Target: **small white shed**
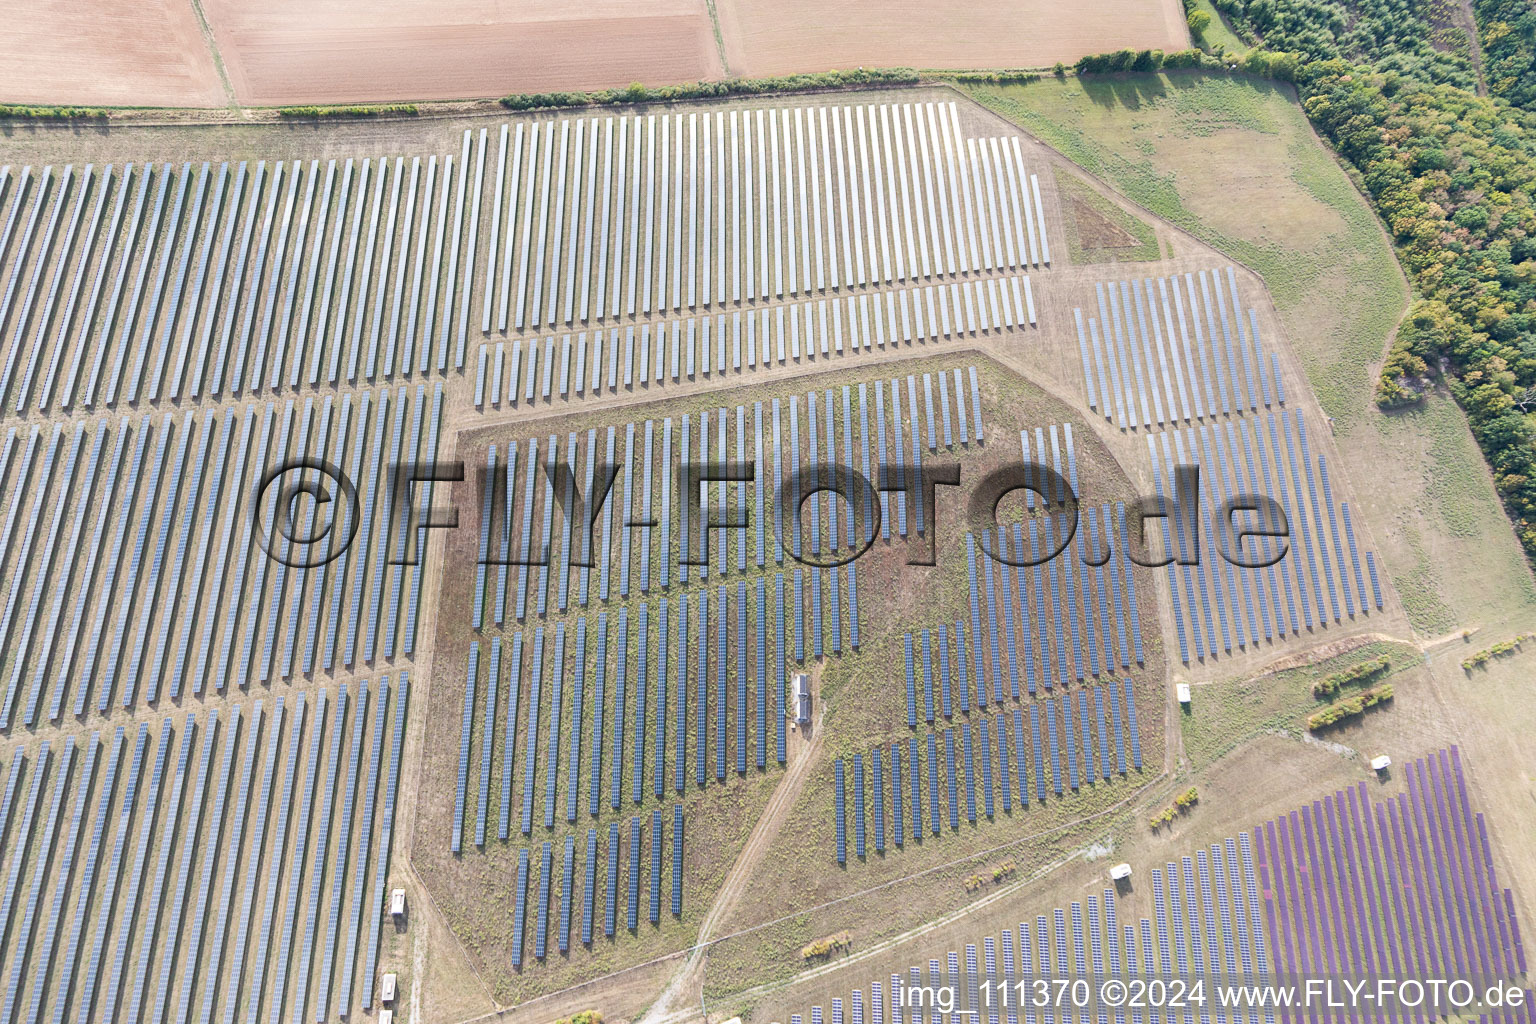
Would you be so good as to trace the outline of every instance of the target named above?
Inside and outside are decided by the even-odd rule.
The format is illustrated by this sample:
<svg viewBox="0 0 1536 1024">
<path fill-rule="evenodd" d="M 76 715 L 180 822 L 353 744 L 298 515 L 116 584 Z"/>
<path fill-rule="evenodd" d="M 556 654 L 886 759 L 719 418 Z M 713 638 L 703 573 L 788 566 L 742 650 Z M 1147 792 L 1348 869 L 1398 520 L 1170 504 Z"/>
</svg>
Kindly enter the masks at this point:
<svg viewBox="0 0 1536 1024">
<path fill-rule="evenodd" d="M 391 891 L 390 902 L 390 913 L 392 917 L 400 917 L 404 915 L 406 910 L 406 896 L 404 888 L 395 888 Z"/>
<path fill-rule="evenodd" d="M 384 1003 L 391 1003 L 395 1000 L 397 985 L 397 976 L 395 972 L 382 974 L 380 985 L 380 1001 Z"/>
<path fill-rule="evenodd" d="M 1372 758 L 1370 763 L 1372 770 L 1378 772 L 1384 771 L 1390 767 L 1392 763 L 1391 759 L 1388 755 L 1382 754 Z"/>
<path fill-rule="evenodd" d="M 1109 873 L 1112 880 L 1117 882 L 1125 880 L 1131 877 L 1132 873 L 1132 867 L 1127 863 L 1123 862 L 1111 867 Z"/>
<path fill-rule="evenodd" d="M 1189 684 L 1185 683 L 1176 683 L 1176 694 L 1178 702 L 1182 705 L 1189 705 L 1191 701 L 1191 690 Z"/>
</svg>

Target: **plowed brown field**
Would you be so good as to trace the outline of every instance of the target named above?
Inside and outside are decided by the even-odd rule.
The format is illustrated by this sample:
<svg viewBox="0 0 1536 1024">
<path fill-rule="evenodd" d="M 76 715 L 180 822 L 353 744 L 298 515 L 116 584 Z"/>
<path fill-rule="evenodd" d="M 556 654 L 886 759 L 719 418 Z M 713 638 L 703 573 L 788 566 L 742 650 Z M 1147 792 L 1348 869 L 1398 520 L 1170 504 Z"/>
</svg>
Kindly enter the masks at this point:
<svg viewBox="0 0 1536 1024">
<path fill-rule="evenodd" d="M 229 103 L 217 62 L 221 60 L 236 102 L 251 106 L 492 97 L 517 92 L 601 89 L 639 81 L 652 86 L 724 76 L 721 53 L 732 74 L 756 76 L 867 66 L 913 66 L 921 68 L 1036 67 L 1122 46 L 1174 49 L 1188 44 L 1179 0 L 930 0 L 717 0 L 719 44 L 706 0 L 600 0 L 577 7 L 554 0 L 444 0 L 399 0 L 242 3 L 235 0 L 204 0 L 202 7 L 213 37 L 211 48 L 192 0 L 104 0 L 84 6 L 53 0 L 2 0 L 9 33 L 0 38 L 0 102 L 210 107 Z"/>
</svg>

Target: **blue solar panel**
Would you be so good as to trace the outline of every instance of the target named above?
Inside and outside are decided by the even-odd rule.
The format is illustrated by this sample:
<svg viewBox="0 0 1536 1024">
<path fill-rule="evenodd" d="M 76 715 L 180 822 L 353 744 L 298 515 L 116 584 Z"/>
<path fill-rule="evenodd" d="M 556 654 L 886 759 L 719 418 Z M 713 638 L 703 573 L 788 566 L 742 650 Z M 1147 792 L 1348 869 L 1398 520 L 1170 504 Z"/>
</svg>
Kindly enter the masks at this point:
<svg viewBox="0 0 1536 1024">
<path fill-rule="evenodd" d="M 874 844 L 877 852 L 883 852 L 885 847 L 884 796 L 884 768 L 881 748 L 875 748 L 872 752 L 872 783 Z"/>
<path fill-rule="evenodd" d="M 1040 705 L 1030 704 L 1030 723 L 1037 797 L 1042 803 L 1046 799 L 1047 789 L 1044 759 L 1044 745 L 1042 741 L 1040 715 Z M 1060 793 L 1059 776 L 1059 768 L 1056 768 L 1053 748 L 1052 765 L 1054 774 L 1058 777 L 1057 792 Z"/>
<path fill-rule="evenodd" d="M 865 834 L 864 767 L 862 755 L 855 754 L 853 764 L 853 795 L 854 805 L 855 851 L 857 857 L 863 859 L 865 855 Z"/>
<path fill-rule="evenodd" d="M 668 637 L 670 618 L 667 598 L 661 598 L 657 614 L 657 637 L 656 654 L 650 679 L 655 699 L 654 723 L 652 733 L 654 740 L 653 781 L 653 794 L 658 798 L 663 795 L 665 788 L 668 695 L 672 684 L 668 670 L 670 651 Z"/>
<path fill-rule="evenodd" d="M 674 631 L 676 639 L 676 654 L 672 684 L 673 704 L 675 713 L 674 726 L 675 739 L 673 785 L 676 792 L 682 792 L 686 782 L 688 705 L 689 648 L 688 637 L 690 620 L 689 611 L 689 594 L 684 593 L 678 599 L 674 624 Z"/>
<path fill-rule="evenodd" d="M 1032 670 L 1032 659 L 1028 637 L 1024 637 L 1022 645 L 1015 631 L 1014 600 L 1018 592 L 1014 568 L 1010 563 L 1007 529 L 1000 529 L 997 538 L 1002 559 L 999 568 L 1004 625 L 1005 648 L 1009 682 L 1009 693 L 1013 699 L 1018 700 L 1020 695 L 1020 677 L 1018 651 L 1023 646 L 1027 666 Z M 1000 681 L 994 676 L 994 700 L 1001 704 Z M 1027 621 L 1027 604 L 1021 602 L 1021 616 Z"/>
<path fill-rule="evenodd" d="M 811 618 L 813 637 L 812 652 L 816 658 L 822 657 L 824 652 L 823 645 L 821 583 L 821 568 L 813 566 L 810 572 L 810 585 L 812 605 Z M 797 584 L 799 579 L 797 570 Z"/>
<path fill-rule="evenodd" d="M 651 826 L 649 910 L 648 920 L 653 924 L 659 923 L 662 877 L 663 816 L 660 809 L 653 810 Z"/>
<path fill-rule="evenodd" d="M 1060 713 L 1062 720 L 1062 730 L 1061 739 L 1066 761 L 1069 785 L 1074 790 L 1079 789 L 1079 783 L 1076 750 L 1076 737 L 1074 732 L 1072 695 L 1067 693 L 1062 696 L 1060 704 Z M 1054 713 L 1051 722 L 1054 726 Z"/>
<path fill-rule="evenodd" d="M 903 763 L 899 744 L 893 744 L 890 751 L 891 761 L 892 791 L 893 802 L 892 811 L 893 839 L 896 846 L 903 846 L 905 838 L 903 775 Z M 881 807 L 884 797 L 877 797 L 877 808 Z M 881 832 L 880 824 L 877 817 L 877 832 Z"/>
<path fill-rule="evenodd" d="M 578 792 L 581 775 L 580 768 L 581 747 L 583 736 L 583 713 L 585 705 L 586 645 L 587 622 L 585 616 L 578 618 L 575 638 L 572 711 L 566 770 L 567 786 L 566 820 L 571 823 L 576 820 L 578 809 Z M 600 762 L 600 754 L 594 760 Z"/>
<path fill-rule="evenodd" d="M 1131 746 L 1131 762 L 1133 767 L 1139 770 L 1142 766 L 1142 760 L 1140 748 L 1134 697 L 1131 681 L 1127 679 L 1124 683 L 1124 694 L 1127 724 Z"/>
<path fill-rule="evenodd" d="M 848 598 L 849 648 L 856 652 L 861 647 L 860 621 L 858 599 L 856 564 L 851 561 L 846 567 L 847 578 L 846 583 Z"/>
<path fill-rule="evenodd" d="M 452 835 L 450 844 L 451 852 L 457 853 L 461 852 L 466 798 L 466 787 L 468 775 L 479 652 L 479 641 L 472 641 L 468 658 L 461 729 L 461 740 L 459 762 L 457 773 Z"/>
<path fill-rule="evenodd" d="M 954 730 L 950 728 L 945 730 L 944 736 L 945 748 L 945 763 L 949 818 L 950 827 L 957 830 L 959 826 L 959 815 L 958 772 Z"/>
<path fill-rule="evenodd" d="M 836 856 L 839 864 L 846 864 L 847 854 L 846 837 L 845 773 L 843 759 L 838 757 L 834 762 L 835 812 L 835 824 Z"/>
<path fill-rule="evenodd" d="M 748 730 L 747 719 L 749 671 L 752 663 L 747 658 L 749 629 L 748 625 L 749 603 L 746 581 L 742 580 L 737 585 L 736 674 L 737 678 L 735 715 L 736 727 L 736 745 L 735 770 L 739 773 L 745 773 L 747 769 Z M 727 653 L 722 643 L 718 658 L 723 666 L 727 661 Z M 721 716 L 724 721 L 724 698 L 722 693 L 720 704 L 722 709 Z M 751 631 L 754 640 L 759 639 L 754 625 Z M 724 620 L 722 616 L 722 637 L 724 633 Z M 722 736 L 721 749 L 723 753 L 724 745 Z M 761 671 L 757 678 L 762 679 Z"/>
<path fill-rule="evenodd" d="M 565 622 L 557 622 L 555 628 L 554 650 L 551 665 L 553 684 L 551 695 L 544 798 L 544 828 L 554 828 L 556 792 L 559 774 L 560 750 L 560 723 L 562 715 L 565 668 Z"/>
<path fill-rule="evenodd" d="M 520 848 L 518 857 L 514 900 L 512 949 L 511 958 L 513 967 L 521 966 L 523 961 L 524 937 L 529 869 L 529 850 Z"/>
<path fill-rule="evenodd" d="M 573 836 L 566 836 L 562 866 L 562 882 L 561 899 L 556 940 L 560 952 L 567 952 L 569 948 L 569 939 L 571 924 L 571 906 L 574 896 L 574 874 L 575 840 Z"/>
<path fill-rule="evenodd" d="M 1103 688 L 1095 686 L 1093 690 L 1099 743 L 1099 764 L 1101 777 L 1105 779 L 1110 778 L 1111 770 L 1110 765 L 1109 734 L 1106 725 L 1105 705 Z"/>
<path fill-rule="evenodd" d="M 934 692 L 932 664 L 932 645 L 930 631 L 924 628 L 921 637 L 921 660 L 923 680 L 923 703 L 926 723 L 932 724 L 935 719 Z"/>
<path fill-rule="evenodd" d="M 757 769 L 764 769 L 766 761 L 766 738 L 767 734 L 766 713 L 768 679 L 766 655 L 766 628 L 759 616 L 760 609 L 765 615 L 767 610 L 766 595 L 766 581 L 758 578 L 753 599 L 749 607 L 749 615 L 756 648 L 756 672 L 755 676 L 756 726 L 755 745 L 756 763 Z"/>
<path fill-rule="evenodd" d="M 975 775 L 975 755 L 972 736 L 969 723 L 961 723 L 962 747 L 965 775 L 967 819 L 972 824 L 976 822 L 977 809 Z"/>
<path fill-rule="evenodd" d="M 638 803 L 643 800 L 643 784 L 646 740 L 648 679 L 648 605 L 642 604 L 638 608 L 636 643 L 636 667 L 633 677 L 635 686 L 630 796 L 632 801 Z M 616 664 L 616 678 L 620 683 L 620 693 L 629 674 L 624 670 L 628 641 L 626 610 L 621 609 Z M 615 783 L 610 794 L 611 806 L 617 810 L 621 787 Z M 621 769 L 617 746 L 613 770 L 617 774 Z M 615 739 L 616 744 L 622 742 L 622 721 Z M 616 706 L 622 706 L 624 701 L 616 701 Z"/>
<path fill-rule="evenodd" d="M 611 938 L 615 934 L 618 899 L 619 852 L 620 840 L 619 826 L 617 821 L 609 824 L 607 852 L 606 902 L 604 908 L 604 935 Z"/>
<path fill-rule="evenodd" d="M 941 624 L 938 628 L 938 657 L 940 669 L 941 693 L 941 708 L 944 718 L 953 718 L 953 705 L 949 658 L 949 645 L 948 628 Z M 925 630 L 925 642 L 928 637 Z"/>
<path fill-rule="evenodd" d="M 1111 683 L 1107 688 L 1111 722 L 1116 742 L 1116 771 L 1122 775 L 1127 771 L 1123 726 L 1119 706 L 1118 688 Z"/>
<path fill-rule="evenodd" d="M 930 732 L 927 737 L 928 789 L 931 834 L 937 836 L 940 832 L 940 810 L 941 804 L 939 794 L 939 761 L 937 747 L 937 736 Z"/>
<path fill-rule="evenodd" d="M 675 805 L 673 820 L 672 859 L 671 913 L 675 917 L 680 917 L 682 912 L 684 848 L 684 813 L 681 805 Z"/>
<path fill-rule="evenodd" d="M 629 855 L 629 872 L 626 926 L 629 931 L 633 932 L 637 929 L 639 921 L 640 889 L 640 881 L 642 861 L 642 822 L 639 816 L 631 819 Z"/>
<path fill-rule="evenodd" d="M 535 778 L 535 770 L 537 762 L 539 713 L 541 708 L 540 694 L 542 687 L 544 640 L 544 628 L 540 626 L 535 629 L 530 678 L 532 685 L 529 708 L 521 824 L 521 831 L 525 836 L 531 832 Z"/>
<path fill-rule="evenodd" d="M 1078 719 L 1082 750 L 1083 779 L 1090 782 L 1094 777 L 1094 746 L 1087 691 L 1078 691 Z"/>
<path fill-rule="evenodd" d="M 534 936 L 534 955 L 537 960 L 545 960 L 547 949 L 547 936 L 549 920 L 549 902 L 551 894 L 553 864 L 552 843 L 546 840 L 541 847 L 541 862 L 538 895 L 538 903 Z"/>
<path fill-rule="evenodd" d="M 598 618 L 598 632 L 594 679 L 592 759 L 590 771 L 588 813 L 593 816 L 600 814 L 606 702 L 606 685 L 609 637 L 607 612 L 600 612 Z M 621 682 L 616 706 L 619 738 L 614 747 L 611 763 L 614 784 L 618 783 L 622 739 L 623 687 Z M 613 797 L 613 806 L 617 808 L 617 797 Z"/>
<path fill-rule="evenodd" d="M 978 737 L 981 750 L 981 774 L 983 790 L 984 809 L 988 818 L 994 817 L 993 778 L 993 755 L 991 734 L 986 719 L 978 722 Z"/>
<path fill-rule="evenodd" d="M 775 655 L 775 684 L 778 700 L 776 708 L 778 713 L 775 717 L 776 741 L 776 758 L 779 764 L 786 763 L 786 739 L 787 695 L 786 654 L 784 624 L 784 578 L 782 573 L 775 573 L 777 612 L 775 619 L 776 638 Z"/>
</svg>

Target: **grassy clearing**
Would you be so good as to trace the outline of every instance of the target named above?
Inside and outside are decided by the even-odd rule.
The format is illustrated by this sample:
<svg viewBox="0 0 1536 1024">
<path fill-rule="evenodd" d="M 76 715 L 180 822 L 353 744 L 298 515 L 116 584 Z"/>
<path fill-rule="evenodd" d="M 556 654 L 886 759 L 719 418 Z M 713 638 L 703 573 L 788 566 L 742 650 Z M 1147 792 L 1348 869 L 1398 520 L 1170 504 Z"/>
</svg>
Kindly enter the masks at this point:
<svg viewBox="0 0 1536 1024">
<path fill-rule="evenodd" d="M 1176 74 L 1039 81 L 1028 85 L 968 87 L 971 96 L 1025 128 L 1153 213 L 1186 230 L 1263 275 L 1326 411 L 1340 420 L 1356 416 L 1354 395 L 1369 394 L 1373 368 L 1406 300 L 1406 289 L 1373 216 L 1334 161 L 1316 142 L 1289 88 L 1235 77 Z"/>
<path fill-rule="evenodd" d="M 1222 15 L 1210 0 L 1196 0 L 1194 7 L 1210 15 L 1211 22 L 1203 34 L 1202 40 L 1204 48 L 1212 52 L 1232 52 L 1241 53 L 1250 49 L 1230 28 Z"/>
<path fill-rule="evenodd" d="M 1307 715 L 1324 706 L 1312 693 L 1313 683 L 1374 658 L 1385 657 L 1391 660 L 1390 669 L 1372 681 L 1378 683 L 1423 664 L 1422 654 L 1411 645 L 1378 641 L 1313 664 L 1243 680 L 1196 687 L 1190 712 L 1181 715 L 1184 753 L 1195 770 L 1204 768 L 1253 737 L 1268 731 L 1303 732 Z"/>
<path fill-rule="evenodd" d="M 1150 225 L 1102 195 L 1077 176 L 1058 171 L 1054 177 L 1064 207 L 1063 211 L 1068 230 L 1067 241 L 1072 263 L 1081 264 L 1158 260 L 1161 254 L 1156 236 Z"/>
</svg>

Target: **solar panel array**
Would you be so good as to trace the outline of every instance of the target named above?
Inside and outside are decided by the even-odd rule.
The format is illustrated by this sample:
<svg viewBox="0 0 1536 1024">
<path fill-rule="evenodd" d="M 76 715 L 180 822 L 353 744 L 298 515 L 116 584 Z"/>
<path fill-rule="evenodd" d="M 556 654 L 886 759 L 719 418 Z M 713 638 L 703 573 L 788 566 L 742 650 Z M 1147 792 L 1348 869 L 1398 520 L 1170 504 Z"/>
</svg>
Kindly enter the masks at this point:
<svg viewBox="0 0 1536 1024">
<path fill-rule="evenodd" d="M 1277 970 L 1302 974 L 1327 970 L 1364 975 L 1402 972 L 1402 976 L 1518 977 L 1528 970 L 1512 892 L 1499 884 L 1485 815 L 1474 810 L 1459 749 L 1452 746 L 1403 765 L 1406 791 L 1385 797 L 1364 782 L 1253 829 L 1263 914 Z"/>
<path fill-rule="evenodd" d="M 1049 265 L 1051 261 L 1038 177 L 1029 172 L 1018 137 L 965 137 L 954 102 L 784 108 L 550 120 L 466 131 L 456 154 L 355 159 L 7 168 L 0 187 L 7 227 L 8 286 L 0 320 L 8 337 L 0 367 L 0 404 L 18 413 L 252 394 L 462 368 L 472 322 L 485 334 L 607 321 L 639 315 Z"/>
<path fill-rule="evenodd" d="M 1240 307 L 1235 270 L 1229 265 L 1224 272 L 1200 270 L 1158 279 L 1100 282 L 1095 285 L 1098 319 L 1074 309 L 1088 406 L 1122 429 L 1149 429 L 1277 409 L 1286 403 L 1277 354 L 1265 350 L 1259 334 L 1257 311 Z"/>
<path fill-rule="evenodd" d="M 843 357 L 913 345 L 1011 333 L 1037 324 L 1030 278 L 1023 276 L 892 290 L 651 323 L 481 344 L 477 355 L 474 390 L 475 407 L 538 407 L 613 395 L 660 392 L 677 385 L 705 381 L 736 383 L 734 378 L 787 365 L 836 369 Z"/>
<path fill-rule="evenodd" d="M 412 652 L 420 597 L 419 565 L 392 564 L 406 548 L 401 509 L 392 508 L 388 467 L 400 459 L 426 457 L 434 449 L 442 414 L 442 387 L 436 384 L 430 399 L 424 387 L 276 403 L 214 411 L 8 430 L 0 447 L 0 477 L 8 494 L 0 538 L 11 568 L 0 630 L 10 652 L 0 702 L 0 727 L 60 720 L 61 716 L 196 694 L 368 664 Z M 272 527 L 278 487 L 268 488 L 259 507 L 254 496 L 265 472 L 302 456 L 346 465 L 359 490 L 356 511 L 319 472 L 292 470 L 277 479 L 284 485 L 307 482 L 328 492 L 338 517 L 360 516 L 354 542 L 339 558 L 320 567 L 288 567 L 305 557 Z M 315 504 L 302 505 L 294 512 L 297 533 L 315 528 Z M 274 557 L 262 547 L 264 530 Z"/>
<path fill-rule="evenodd" d="M 832 654 L 857 648 L 851 630 L 857 617 L 857 563 L 809 575 L 811 596 L 801 582 L 798 610 L 783 573 L 776 573 L 773 603 L 764 579 L 749 590 L 747 581 L 587 616 L 469 645 L 463 686 L 450 846 L 453 853 L 532 832 L 536 824 L 556 829 L 621 807 L 726 782 L 730 773 L 745 774 L 749 761 L 761 769 L 768 765 L 769 716 L 773 716 L 774 764 L 785 763 L 784 720 L 795 712 L 789 705 L 788 673 L 806 659 L 798 644 L 816 618 L 810 607 L 817 592 L 826 618 L 822 633 Z M 788 576 L 805 581 L 807 574 L 797 568 Z"/>
<path fill-rule="evenodd" d="M 11 938 L 0 1009 L 11 1019 L 21 1008 L 57 1019 L 232 1019 L 241 1007 L 314 1020 L 373 1006 L 373 981 L 387 889 L 409 684 L 403 672 L 394 686 L 389 678 L 224 706 L 131 727 L 13 748 L 4 784 L 6 807 L 0 814 Z M 15 831 L 4 832 L 13 794 L 19 801 Z"/>
<path fill-rule="evenodd" d="M 1162 1021 L 1270 1023 L 1288 1012 L 1271 1006 L 1222 1004 L 1215 987 L 1288 984 L 1299 978 L 1521 978 L 1528 969 L 1513 893 L 1499 882 L 1487 821 L 1472 805 L 1460 753 L 1454 746 L 1405 765 L 1406 787 L 1390 796 L 1364 782 L 1289 812 L 1263 825 L 1146 871 L 1153 915 L 1132 922 L 1120 917 L 1126 896 L 1108 888 L 982 940 L 983 960 L 972 943 L 946 956 L 878 981 L 850 996 L 853 1007 L 888 1008 L 890 1021 L 921 1021 L 924 1007 L 937 1019 L 998 1021 L 1000 1008 L 1010 1024 L 1025 1021 L 1051 1020 L 1053 1011 L 1031 1002 L 1040 978 L 1050 987 L 1084 978 L 1088 987 L 1066 990 L 1061 1018 L 1085 1021 L 1159 1020 L 1159 1013 L 1096 1000 L 1103 979 L 1203 979 L 1203 1001 L 1161 1011 Z M 1397 1020 L 1402 1014 L 1374 1002 L 1356 1007 L 1355 1018 L 1369 1022 Z M 921 986 L 952 986 L 954 1010 L 941 1015 Z M 1485 1024 L 1523 1019 L 1519 1010 L 1500 1009 L 1468 1016 Z M 1000 1007 L 999 985 L 1010 994 Z M 835 999 L 834 1018 L 844 1001 Z"/>
<path fill-rule="evenodd" d="M 846 828 L 853 823 L 857 858 L 863 859 L 867 823 L 872 822 L 871 840 L 877 853 L 886 850 L 888 821 L 891 844 L 901 848 L 908 839 L 921 843 L 924 831 L 922 779 L 927 779 L 929 835 L 944 835 L 939 822 L 947 819 L 951 833 L 960 828 L 961 819 L 976 825 L 979 809 L 986 820 L 995 820 L 999 798 L 1004 814 L 1042 802 L 1115 780 L 1142 768 L 1142 754 L 1134 713 L 1135 691 L 1130 680 L 1112 680 L 1077 691 L 1028 702 L 1029 730 L 1020 704 L 988 714 L 979 711 L 961 724 L 909 739 L 905 749 L 898 740 L 888 748 L 874 747 L 867 760 L 874 770 L 866 774 L 864 754 L 853 755 L 850 787 L 842 758 L 834 762 L 834 834 L 838 863 L 847 862 Z M 888 753 L 891 766 L 889 786 L 880 766 Z M 911 794 L 903 791 L 903 779 L 910 780 Z M 1112 741 L 1117 756 L 1107 756 Z"/>
<path fill-rule="evenodd" d="M 1379 580 L 1364 574 L 1347 502 L 1335 502 L 1326 456 L 1313 451 L 1305 417 L 1285 410 L 1237 420 L 1176 430 L 1147 438 L 1157 494 L 1172 494 L 1174 465 L 1199 465 L 1200 473 L 1203 556 L 1196 565 L 1167 565 L 1180 658 L 1186 663 L 1280 642 L 1383 609 Z M 1279 503 L 1289 535 L 1283 556 L 1272 539 L 1255 535 L 1232 547 L 1256 568 L 1247 568 L 1213 550 L 1222 501 L 1246 495 L 1265 495 Z M 1189 555 L 1193 544 L 1180 518 L 1160 520 L 1163 551 Z M 1273 527 L 1252 510 L 1234 515 L 1235 528 L 1263 529 Z"/>
<path fill-rule="evenodd" d="M 678 918 L 683 913 L 683 808 L 676 804 L 669 833 L 656 825 L 663 820 L 658 809 L 650 820 L 634 816 L 627 831 L 612 821 L 605 835 L 592 827 L 582 836 L 567 835 L 558 849 L 550 840 L 535 848 L 518 849 L 518 873 L 511 906 L 513 925 L 511 963 L 515 967 L 546 958 L 553 951 L 566 954 L 574 945 L 591 947 L 600 921 L 603 937 L 612 938 L 622 929 L 634 933 L 640 926 L 638 906 L 641 890 L 659 893 L 663 847 L 670 852 L 671 915 Z M 648 922 L 654 926 L 660 920 L 653 898 Z"/>
<path fill-rule="evenodd" d="M 974 365 L 925 372 L 923 389 L 951 393 L 962 415 L 959 433 L 941 434 L 937 419 L 918 415 L 918 376 L 833 388 L 735 408 L 720 408 L 559 436 L 535 437 L 486 447 L 478 561 L 470 611 L 474 625 L 503 624 L 669 588 L 674 584 L 738 573 L 755 574 L 787 557 L 779 538 L 817 554 L 845 549 L 870 537 L 877 511 L 827 473 L 818 480 L 821 465 L 852 460 L 855 433 L 866 451 L 872 431 L 882 438 L 887 427 L 901 437 L 903 459 L 920 464 L 923 452 L 961 451 L 981 441 L 983 421 Z M 701 498 L 689 511 L 676 491 L 679 460 L 752 452 L 753 482 L 701 481 Z M 844 597 L 829 608 L 828 624 L 841 625 L 846 605 L 856 610 L 857 590 L 845 572 L 826 569 L 810 599 Z M 799 535 L 776 500 L 784 481 L 805 459 L 805 481 L 823 488 L 802 506 Z M 906 517 L 906 493 L 880 493 L 881 534 L 888 537 L 893 513 L 899 537 L 923 528 L 921 516 Z M 623 466 L 604 491 L 595 496 L 594 466 L 618 453 L 622 434 Z M 749 513 L 742 528 L 707 525 L 729 522 L 731 511 Z M 593 524 L 588 551 L 585 529 L 572 529 L 575 517 Z M 803 452 L 799 444 L 802 428 L 811 443 Z M 601 498 L 595 512 L 586 505 Z"/>
</svg>

